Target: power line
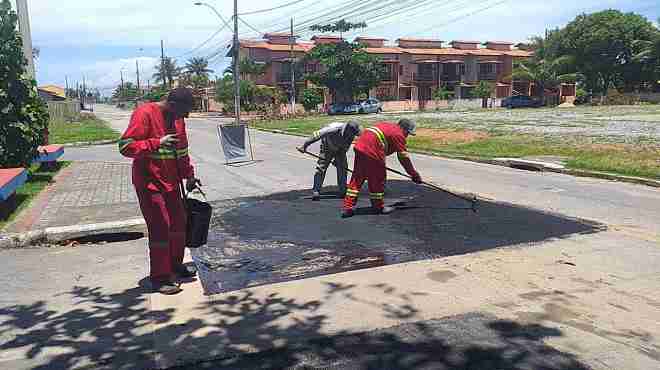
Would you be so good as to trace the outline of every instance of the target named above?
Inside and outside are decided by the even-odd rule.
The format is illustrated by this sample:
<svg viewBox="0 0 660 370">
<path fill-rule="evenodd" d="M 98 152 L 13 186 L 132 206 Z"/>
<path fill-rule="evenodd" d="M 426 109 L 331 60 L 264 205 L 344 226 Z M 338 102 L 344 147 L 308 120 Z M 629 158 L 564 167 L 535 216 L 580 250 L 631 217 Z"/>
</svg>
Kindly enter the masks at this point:
<svg viewBox="0 0 660 370">
<path fill-rule="evenodd" d="M 186 52 L 175 57 L 173 58 L 177 59 L 184 56 L 192 54 L 195 52 L 199 50 L 211 41 L 219 34 L 228 27 L 224 24 L 223 27 L 222 27 L 212 34 L 209 38 L 189 51 Z"/>
<path fill-rule="evenodd" d="M 255 32 L 260 35 L 261 35 L 265 34 L 263 33 L 254 27 L 252 26 L 244 20 L 239 16 L 238 19 L 239 21 Z"/>
<path fill-rule="evenodd" d="M 454 18 L 446 22 L 439 24 L 433 26 L 419 32 L 415 32 L 418 34 L 422 34 L 430 30 L 444 27 L 450 24 L 454 23 L 482 12 L 486 11 L 503 4 L 510 0 L 501 0 L 496 2 L 477 9 L 468 13 L 462 15 Z"/>
<path fill-rule="evenodd" d="M 297 0 L 274 7 L 268 9 L 264 9 L 253 11 L 238 14 L 239 16 L 243 16 L 257 14 L 269 12 L 285 8 L 308 0 Z"/>
</svg>

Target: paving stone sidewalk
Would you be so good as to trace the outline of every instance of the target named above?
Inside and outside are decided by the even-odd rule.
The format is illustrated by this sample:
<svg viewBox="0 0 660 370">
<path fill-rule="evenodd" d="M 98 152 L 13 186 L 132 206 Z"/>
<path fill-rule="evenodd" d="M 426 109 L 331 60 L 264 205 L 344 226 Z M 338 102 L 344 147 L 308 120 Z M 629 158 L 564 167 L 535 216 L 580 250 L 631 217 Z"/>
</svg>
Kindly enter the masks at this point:
<svg viewBox="0 0 660 370">
<path fill-rule="evenodd" d="M 17 233 L 42 229 L 49 227 L 67 226 L 129 220 L 141 217 L 136 195 L 131 182 L 131 164 L 116 162 L 80 162 L 76 161 L 61 171 L 55 178 L 52 184 L 37 197 L 28 208 L 24 210 L 14 222 L 6 227 L 5 231 Z"/>
</svg>

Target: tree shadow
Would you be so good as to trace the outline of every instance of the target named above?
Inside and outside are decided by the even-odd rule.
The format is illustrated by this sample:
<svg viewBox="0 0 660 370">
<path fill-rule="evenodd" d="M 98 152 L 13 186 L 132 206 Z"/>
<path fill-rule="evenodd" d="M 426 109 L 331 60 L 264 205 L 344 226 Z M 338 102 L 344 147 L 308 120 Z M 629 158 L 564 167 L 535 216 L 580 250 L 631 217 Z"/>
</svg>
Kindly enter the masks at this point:
<svg viewBox="0 0 660 370">
<path fill-rule="evenodd" d="M 250 197 L 214 202 L 214 213 L 208 245 L 194 251 L 193 257 L 202 272 L 200 276 L 209 295 L 253 286 L 383 265 L 472 253 L 506 246 L 527 246 L 580 234 L 596 233 L 605 230 L 604 225 L 529 208 L 498 202 L 481 200 L 478 214 L 459 208 L 469 207 L 467 202 L 407 181 L 392 180 L 388 182 L 386 198 L 388 204 L 404 202 L 406 207 L 389 215 L 363 215 L 343 220 L 339 216 L 342 200 L 329 198 L 315 203 L 308 199 L 309 191 L 291 191 L 260 197 Z M 361 199 L 361 206 L 368 206 L 368 199 Z M 216 282 L 222 282 L 222 287 L 217 286 Z"/>
<path fill-rule="evenodd" d="M 394 312 L 408 312 L 401 316 L 407 323 L 384 329 L 361 333 L 342 331 L 330 334 L 325 332 L 329 317 L 321 313 L 324 302 L 317 300 L 302 301 L 275 293 L 266 296 L 244 291 L 201 303 L 194 309 L 196 318 L 180 322 L 175 308 L 149 310 L 147 303 L 149 297 L 143 288 L 137 287 L 114 294 L 104 295 L 101 288 L 75 287 L 65 294 L 73 300 L 73 306 L 65 311 L 56 311 L 45 301 L 0 307 L 0 338 L 9 338 L 0 342 L 0 351 L 24 351 L 25 360 L 0 363 L 2 368 L 61 369 L 91 368 L 100 369 L 147 369 L 174 366 L 178 369 L 374 369 L 536 369 L 554 370 L 588 369 L 573 356 L 543 344 L 545 338 L 562 336 L 561 330 L 537 324 L 530 325 L 502 320 L 488 314 L 474 313 L 420 322 L 412 297 L 419 293 L 398 291 L 394 288 L 379 284 L 368 288 L 396 297 L 397 304 L 382 304 L 381 314 L 387 317 Z M 326 296 L 350 294 L 357 286 L 327 283 Z M 364 300 L 365 304 L 380 304 Z"/>
</svg>

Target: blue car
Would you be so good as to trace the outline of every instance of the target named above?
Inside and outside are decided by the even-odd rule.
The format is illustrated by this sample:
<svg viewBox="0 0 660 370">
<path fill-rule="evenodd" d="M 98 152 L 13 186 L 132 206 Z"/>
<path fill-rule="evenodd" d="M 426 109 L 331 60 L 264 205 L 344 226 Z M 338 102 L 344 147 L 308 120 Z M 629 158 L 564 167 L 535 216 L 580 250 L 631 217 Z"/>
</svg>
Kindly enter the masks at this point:
<svg viewBox="0 0 660 370">
<path fill-rule="evenodd" d="M 531 107 L 535 108 L 543 106 L 543 103 L 540 101 L 532 98 L 529 96 L 519 95 L 517 96 L 512 96 L 502 100 L 500 107 L 514 109 L 512 108 Z"/>
</svg>

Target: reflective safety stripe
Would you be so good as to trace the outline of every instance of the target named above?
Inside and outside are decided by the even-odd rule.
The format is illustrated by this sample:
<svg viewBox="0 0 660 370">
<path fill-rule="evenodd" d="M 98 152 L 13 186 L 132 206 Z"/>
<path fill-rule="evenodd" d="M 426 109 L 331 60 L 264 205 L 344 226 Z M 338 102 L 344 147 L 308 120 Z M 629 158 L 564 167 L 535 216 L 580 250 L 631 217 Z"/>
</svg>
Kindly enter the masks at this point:
<svg viewBox="0 0 660 370">
<path fill-rule="evenodd" d="M 409 154 L 406 152 L 400 152 L 398 153 L 397 154 L 398 158 L 403 159 L 409 158 Z"/>
<path fill-rule="evenodd" d="M 314 139 L 318 139 L 322 136 L 321 135 L 320 131 L 317 131 L 313 133 L 313 137 Z"/>
<path fill-rule="evenodd" d="M 370 193 L 370 199 L 384 199 L 384 193 Z"/>
<path fill-rule="evenodd" d="M 359 195 L 359 191 L 350 189 L 347 189 L 346 191 L 346 195 L 352 197 L 357 197 Z"/>
<path fill-rule="evenodd" d="M 120 153 L 121 152 L 123 152 L 129 144 L 133 143 L 134 141 L 133 139 L 127 138 L 129 139 L 125 139 L 119 140 L 118 145 Z"/>
<path fill-rule="evenodd" d="M 375 134 L 383 146 L 383 147 L 386 153 L 388 149 L 388 146 L 386 138 L 384 134 L 381 130 L 376 127 L 369 127 L 371 128 L 367 128 L 367 130 Z"/>
<path fill-rule="evenodd" d="M 155 152 L 149 153 L 148 157 L 152 159 L 163 160 L 171 160 L 184 157 L 189 154 L 188 148 L 178 149 L 176 151 L 176 155 L 172 149 L 165 148 L 161 148 Z"/>
</svg>

